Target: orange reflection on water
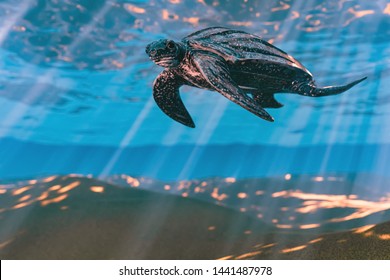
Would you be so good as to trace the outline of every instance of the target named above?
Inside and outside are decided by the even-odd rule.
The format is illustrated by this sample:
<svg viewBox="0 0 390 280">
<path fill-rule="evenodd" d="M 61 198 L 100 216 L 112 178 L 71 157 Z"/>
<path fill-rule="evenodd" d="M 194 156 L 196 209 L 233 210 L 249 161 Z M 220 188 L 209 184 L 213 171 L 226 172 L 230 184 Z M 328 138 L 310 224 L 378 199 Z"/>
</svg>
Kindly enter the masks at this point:
<svg viewBox="0 0 390 280">
<path fill-rule="evenodd" d="M 373 10 L 365 10 L 357 11 L 352 8 L 350 8 L 346 11 L 353 15 L 353 17 L 348 20 L 344 23 L 344 27 L 345 26 L 349 25 L 352 21 L 356 20 L 356 19 L 364 17 L 368 15 L 375 14 L 375 11 Z"/>
<path fill-rule="evenodd" d="M 390 3 L 387 3 L 387 4 L 384 10 L 383 9 L 383 14 L 385 14 L 390 15 Z"/>
<path fill-rule="evenodd" d="M 69 184 L 58 190 L 58 193 L 64 193 L 69 191 L 79 186 L 81 183 L 80 181 L 77 181 L 73 182 Z"/>
<path fill-rule="evenodd" d="M 14 31 L 21 32 L 25 32 L 26 31 L 26 27 L 22 26 L 13 26 L 12 29 Z"/>
<path fill-rule="evenodd" d="M 252 26 L 253 24 L 253 22 L 249 21 L 230 21 L 227 23 L 235 26 L 246 26 L 244 27 Z"/>
<path fill-rule="evenodd" d="M 0 189 L 0 194 L 4 194 L 8 191 L 6 189 Z"/>
<path fill-rule="evenodd" d="M 373 10 L 367 10 L 357 11 L 352 8 L 350 8 L 349 7 L 348 12 L 353 14 L 356 18 L 360 18 L 365 16 L 368 15 L 373 14 L 376 12 Z"/>
<path fill-rule="evenodd" d="M 90 189 L 92 192 L 99 193 L 103 193 L 104 191 L 104 187 L 102 186 L 91 186 Z"/>
<path fill-rule="evenodd" d="M 271 10 L 272 12 L 284 10 L 288 10 L 290 7 L 290 5 L 286 3 L 282 2 L 279 3 L 283 6 L 281 6 L 272 8 Z"/>
<path fill-rule="evenodd" d="M 209 231 L 213 231 L 217 228 L 214 226 L 209 226 L 208 229 Z"/>
<path fill-rule="evenodd" d="M 165 20 L 178 20 L 179 18 L 179 16 L 175 14 L 170 14 L 168 10 L 164 9 L 162 11 L 162 19 Z"/>
<path fill-rule="evenodd" d="M 45 200 L 41 201 L 41 205 L 44 206 L 48 205 L 49 204 L 56 203 L 60 202 L 64 200 L 68 197 L 68 194 L 63 194 L 63 195 L 50 199 Z"/>
<path fill-rule="evenodd" d="M 125 5 L 124 3 L 124 8 L 129 11 L 131 12 L 140 14 L 145 13 L 145 9 L 141 8 L 131 4 L 126 3 Z"/>
<path fill-rule="evenodd" d="M 112 60 L 111 63 L 111 64 L 117 68 L 118 69 L 120 69 L 124 67 L 124 63 L 120 62 L 116 60 Z"/>
<path fill-rule="evenodd" d="M 299 18 L 300 16 L 299 12 L 295 11 L 292 11 L 291 14 L 291 20 L 293 20 Z"/>
<path fill-rule="evenodd" d="M 190 17 L 188 18 L 184 17 L 183 20 L 185 22 L 187 22 L 195 26 L 197 26 L 199 23 L 199 18 L 197 17 Z"/>
</svg>

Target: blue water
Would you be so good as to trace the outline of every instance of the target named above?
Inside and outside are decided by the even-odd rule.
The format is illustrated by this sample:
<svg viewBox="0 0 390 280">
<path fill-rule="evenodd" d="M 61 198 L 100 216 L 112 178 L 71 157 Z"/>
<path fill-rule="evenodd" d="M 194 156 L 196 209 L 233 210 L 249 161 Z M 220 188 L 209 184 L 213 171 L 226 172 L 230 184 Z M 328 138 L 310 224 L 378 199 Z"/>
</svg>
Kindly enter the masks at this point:
<svg viewBox="0 0 390 280">
<path fill-rule="evenodd" d="M 319 234 L 364 228 L 353 232 L 349 249 L 331 237 L 328 247 L 347 252 L 363 252 L 366 258 L 378 258 L 361 247 L 360 241 L 352 242 L 356 234 L 370 242 L 369 249 L 388 248 L 389 235 L 380 224 L 390 220 L 390 0 L 332 0 L 328 1 L 246 0 L 136 0 L 0 0 L 0 234 L 1 254 L 10 253 L 5 259 L 18 256 L 37 258 L 41 252 L 51 253 L 43 258 L 64 258 L 73 246 L 79 258 L 99 256 L 98 252 L 120 247 L 122 252 L 155 247 L 160 251 L 175 254 L 172 247 L 179 246 L 181 252 L 189 243 L 197 249 L 223 255 L 210 247 L 221 241 L 230 253 L 232 243 L 245 244 L 244 240 L 255 241 L 250 250 L 263 250 L 258 244 L 271 242 L 265 234 L 269 229 L 279 252 L 294 234 Z M 342 85 L 367 75 L 367 79 L 341 95 L 313 98 L 290 94 L 277 94 L 276 99 L 285 105 L 281 109 L 266 109 L 276 119 L 272 124 L 257 117 L 215 92 L 187 87 L 181 87 L 181 96 L 196 125 L 194 130 L 174 121 L 161 112 L 152 96 L 153 81 L 163 69 L 151 62 L 145 52 L 145 45 L 160 38 L 179 40 L 190 33 L 211 26 L 224 26 L 256 34 L 295 57 L 311 72 L 319 86 Z M 168 236 L 170 241 L 160 247 L 151 237 Z M 249 218 L 260 231 L 252 231 L 242 227 Z M 142 240 L 132 239 L 129 229 L 134 229 Z M 219 221 L 204 224 L 205 217 Z M 289 247 L 304 248 L 300 242 Z M 177 203 L 162 203 L 160 199 Z M 244 231 L 239 239 L 237 231 Z M 195 209 L 205 209 L 201 214 Z"/>
<path fill-rule="evenodd" d="M 389 174 L 390 113 L 390 70 L 390 1 L 244 1 L 204 0 L 138 1 L 100 0 L 66 1 L 42 0 L 4 1 L 0 2 L 0 141 L 0 178 L 4 179 L 74 173 L 91 174 L 97 176 L 123 173 L 160 179 L 177 180 L 212 176 L 229 177 L 261 177 L 283 175 L 287 173 L 308 174 L 325 174 L 331 172 Z M 367 80 L 341 95 L 323 98 L 313 98 L 284 94 L 276 97 L 285 106 L 280 109 L 268 109 L 275 119 L 274 123 L 267 122 L 253 115 L 216 93 L 188 87 L 182 87 L 182 98 L 198 127 L 191 129 L 173 121 L 162 113 L 152 99 L 152 82 L 162 69 L 151 62 L 145 54 L 144 47 L 153 40 L 166 37 L 178 40 L 191 32 L 211 26 L 226 26 L 257 34 L 297 58 L 311 71 L 320 86 L 342 84 L 367 75 Z"/>
</svg>

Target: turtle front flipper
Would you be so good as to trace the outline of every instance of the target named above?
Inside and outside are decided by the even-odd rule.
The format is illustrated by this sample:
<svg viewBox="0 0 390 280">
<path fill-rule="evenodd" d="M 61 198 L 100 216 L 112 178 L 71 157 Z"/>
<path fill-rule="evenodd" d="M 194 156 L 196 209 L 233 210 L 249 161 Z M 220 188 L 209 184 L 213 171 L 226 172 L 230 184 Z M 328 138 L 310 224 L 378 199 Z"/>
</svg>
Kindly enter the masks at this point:
<svg viewBox="0 0 390 280">
<path fill-rule="evenodd" d="M 271 115 L 262 108 L 260 104 L 257 103 L 244 92 L 239 87 L 231 77 L 227 66 L 224 60 L 216 54 L 198 51 L 192 53 L 192 58 L 194 63 L 203 76 L 208 82 L 212 88 L 230 100 L 256 115 L 268 121 L 274 121 Z"/>
<path fill-rule="evenodd" d="M 179 88 L 184 84 L 180 77 L 168 70 L 164 70 L 156 79 L 154 82 L 153 91 L 153 96 L 155 101 L 161 110 L 172 119 L 194 129 L 195 125 L 190 115 L 184 105 L 180 97 Z"/>
</svg>

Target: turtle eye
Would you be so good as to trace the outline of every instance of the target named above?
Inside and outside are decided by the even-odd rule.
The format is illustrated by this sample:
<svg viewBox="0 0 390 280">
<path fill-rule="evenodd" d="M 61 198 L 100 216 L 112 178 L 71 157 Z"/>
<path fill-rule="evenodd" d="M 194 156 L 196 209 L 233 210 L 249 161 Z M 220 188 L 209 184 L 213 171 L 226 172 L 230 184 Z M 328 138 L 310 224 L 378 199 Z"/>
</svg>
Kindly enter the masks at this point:
<svg viewBox="0 0 390 280">
<path fill-rule="evenodd" d="M 169 49 L 173 49 L 175 47 L 175 43 L 173 41 L 169 41 L 167 42 L 167 46 Z"/>
</svg>

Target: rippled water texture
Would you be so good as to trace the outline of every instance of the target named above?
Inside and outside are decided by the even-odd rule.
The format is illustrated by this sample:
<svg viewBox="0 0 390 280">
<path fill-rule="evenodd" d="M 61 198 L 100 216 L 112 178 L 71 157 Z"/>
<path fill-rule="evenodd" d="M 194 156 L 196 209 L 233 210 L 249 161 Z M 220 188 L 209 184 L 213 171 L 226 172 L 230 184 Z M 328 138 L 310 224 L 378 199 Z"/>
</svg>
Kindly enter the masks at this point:
<svg viewBox="0 0 390 280">
<path fill-rule="evenodd" d="M 390 171 L 390 0 L 273 1 L 183 0 L 156 1 L 86 0 L 2 0 L 0 4 L 0 254 L 3 258 L 192 258 L 244 259 L 249 258 L 389 258 Z M 187 87 L 181 87 L 182 99 L 198 127 L 191 129 L 173 121 L 161 112 L 152 98 L 152 83 L 162 69 L 149 60 L 144 47 L 153 40 L 164 38 L 179 40 L 190 33 L 211 26 L 225 26 L 256 34 L 292 55 L 310 70 L 319 86 L 338 85 L 366 76 L 367 80 L 340 95 L 316 98 L 285 94 L 276 95 L 276 99 L 285 105 L 282 109 L 267 109 L 275 119 L 274 124 L 264 121 L 214 92 Z"/>
<path fill-rule="evenodd" d="M 389 70 L 390 1 L 183 1 L 122 1 L 84 0 L 80 1 L 26 0 L 22 1 L 0 1 L 0 64 L 0 112 L 3 117 L 0 129 L 0 136 L 49 143 L 69 143 L 117 146 L 155 144 L 173 145 L 180 143 L 200 144 L 227 143 L 303 145 L 326 143 L 389 143 L 390 124 L 388 120 L 389 104 Z M 296 57 L 313 73 L 319 85 L 341 84 L 368 75 L 368 80 L 343 95 L 319 99 L 314 99 L 293 95 L 281 95 L 277 97 L 286 107 L 269 112 L 275 117 L 276 123 L 266 123 L 216 94 L 203 90 L 183 88 L 183 99 L 198 126 L 193 130 L 182 127 L 163 115 L 154 103 L 151 96 L 152 82 L 162 69 L 152 63 L 144 53 L 144 46 L 153 40 L 166 37 L 178 40 L 193 31 L 214 25 L 238 28 L 259 35 Z"/>
</svg>

